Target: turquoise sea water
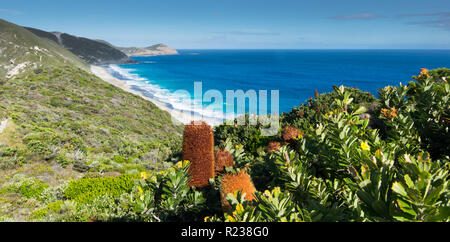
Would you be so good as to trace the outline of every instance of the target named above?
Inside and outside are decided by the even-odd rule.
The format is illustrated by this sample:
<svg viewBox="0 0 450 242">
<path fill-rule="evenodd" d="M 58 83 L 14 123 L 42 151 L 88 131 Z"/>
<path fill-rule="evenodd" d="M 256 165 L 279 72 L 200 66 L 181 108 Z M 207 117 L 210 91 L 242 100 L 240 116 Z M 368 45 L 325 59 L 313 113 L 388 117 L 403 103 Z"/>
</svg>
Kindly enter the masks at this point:
<svg viewBox="0 0 450 242">
<path fill-rule="evenodd" d="M 410 81 L 412 75 L 417 75 L 421 68 L 429 68 L 450 67 L 450 50 L 180 50 L 180 55 L 172 56 L 138 57 L 131 57 L 141 63 L 129 65 L 110 65 L 108 69 L 114 76 L 124 80 L 135 90 L 150 98 L 159 102 L 171 109 L 184 110 L 192 110 L 199 113 L 204 111 L 187 105 L 182 99 L 190 97 L 174 94 L 179 89 L 187 90 L 193 97 L 194 82 L 202 82 L 203 93 L 211 89 L 219 90 L 226 97 L 226 90 L 241 90 L 245 92 L 249 90 L 269 90 L 268 108 L 270 112 L 270 90 L 279 90 L 279 112 L 287 112 L 309 99 L 317 88 L 319 93 L 332 91 L 332 85 L 343 85 L 358 88 L 376 95 L 378 89 L 390 85 L 396 85 Z M 222 110 L 217 109 L 213 112 L 203 112 L 207 116 L 213 116 L 226 111 L 225 103 Z"/>
</svg>

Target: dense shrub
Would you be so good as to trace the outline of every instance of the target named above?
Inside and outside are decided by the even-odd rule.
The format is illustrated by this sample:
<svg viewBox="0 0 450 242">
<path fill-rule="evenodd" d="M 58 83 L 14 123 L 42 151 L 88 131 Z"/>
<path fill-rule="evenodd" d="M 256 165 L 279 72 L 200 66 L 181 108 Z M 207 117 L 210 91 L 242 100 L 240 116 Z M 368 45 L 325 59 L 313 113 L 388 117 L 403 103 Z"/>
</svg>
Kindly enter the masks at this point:
<svg viewBox="0 0 450 242">
<path fill-rule="evenodd" d="M 33 199 L 42 201 L 41 196 L 45 189 L 49 188 L 49 185 L 45 183 L 38 179 L 32 177 L 28 177 L 22 174 L 15 174 L 10 180 L 8 184 L 7 182 L 4 186 L 0 187 L 0 194 L 9 194 L 14 193 L 19 194 L 24 197 L 29 199 Z"/>
<path fill-rule="evenodd" d="M 0 169 L 11 169 L 22 165 L 28 161 L 27 158 L 28 154 L 27 150 L 23 149 L 24 148 L 9 147 L 5 145 L 0 144 Z"/>
<path fill-rule="evenodd" d="M 23 195 L 24 197 L 29 198 L 39 198 L 41 194 L 45 189 L 49 187 L 49 185 L 44 183 L 39 180 L 33 179 L 29 179 L 31 180 L 24 181 L 18 188 L 19 193 Z"/>
<path fill-rule="evenodd" d="M 198 221 L 199 215 L 206 208 L 205 203 L 205 199 L 202 193 L 189 186 L 189 174 L 188 170 L 189 166 L 189 161 L 177 163 L 174 167 L 170 168 L 155 175 L 148 176 L 143 172 L 142 179 L 139 183 L 133 190 L 133 199 L 129 205 L 138 218 L 144 221 L 162 222 L 163 221 Z"/>
<path fill-rule="evenodd" d="M 91 202 L 97 197 L 101 195 L 110 195 L 113 197 L 119 197 L 121 194 L 126 193 L 131 191 L 134 185 L 135 180 L 139 177 L 137 174 L 127 174 L 116 177 L 87 178 L 69 182 L 68 186 L 64 193 L 66 198 L 73 200 L 79 203 L 84 204 Z"/>
</svg>

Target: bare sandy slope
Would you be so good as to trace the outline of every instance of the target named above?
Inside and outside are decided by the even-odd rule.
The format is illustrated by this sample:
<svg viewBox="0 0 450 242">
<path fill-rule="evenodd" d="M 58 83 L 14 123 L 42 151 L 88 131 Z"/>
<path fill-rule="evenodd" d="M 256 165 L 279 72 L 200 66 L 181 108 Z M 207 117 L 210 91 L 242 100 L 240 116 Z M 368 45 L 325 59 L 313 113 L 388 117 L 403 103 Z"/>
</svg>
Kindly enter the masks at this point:
<svg viewBox="0 0 450 242">
<path fill-rule="evenodd" d="M 7 123 L 8 123 L 9 119 L 7 119 L 0 122 L 0 135 L 6 127 Z"/>
</svg>

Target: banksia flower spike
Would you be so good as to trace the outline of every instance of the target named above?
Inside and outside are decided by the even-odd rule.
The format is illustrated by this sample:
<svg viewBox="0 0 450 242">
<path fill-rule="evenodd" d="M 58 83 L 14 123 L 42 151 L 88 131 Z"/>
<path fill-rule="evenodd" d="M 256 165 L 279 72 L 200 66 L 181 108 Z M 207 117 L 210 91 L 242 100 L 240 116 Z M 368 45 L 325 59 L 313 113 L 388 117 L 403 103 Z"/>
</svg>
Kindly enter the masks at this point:
<svg viewBox="0 0 450 242">
<path fill-rule="evenodd" d="M 292 126 L 286 126 L 284 130 L 282 136 L 282 137 L 284 144 L 289 144 L 289 146 L 293 149 L 295 149 L 297 144 L 296 138 L 303 135 L 303 133 L 299 131 L 299 130 Z"/>
<path fill-rule="evenodd" d="M 248 201 L 256 200 L 255 195 L 256 189 L 253 183 L 251 178 L 247 172 L 242 170 L 237 174 L 227 174 L 223 176 L 221 181 L 220 192 L 222 207 L 223 212 L 230 213 L 231 209 L 231 205 L 229 203 L 226 198 L 229 193 L 234 194 L 238 191 L 241 191 L 243 195 L 245 192 L 245 199 Z"/>
<path fill-rule="evenodd" d="M 183 160 L 189 160 L 190 162 L 189 170 L 190 178 L 189 186 L 193 186 L 201 188 L 209 185 L 209 179 L 214 177 L 214 139 L 212 130 L 210 126 L 203 121 L 199 124 L 192 122 L 185 126 L 183 140 Z"/>
<path fill-rule="evenodd" d="M 428 79 L 429 75 L 428 73 L 429 71 L 429 70 L 425 68 L 421 68 L 421 70 L 419 76 L 419 77 L 424 76 L 426 76 Z"/>
<path fill-rule="evenodd" d="M 222 149 L 215 151 L 215 173 L 216 175 L 223 171 L 226 167 L 229 167 L 234 166 L 234 161 L 233 156 L 226 150 Z"/>
<path fill-rule="evenodd" d="M 299 114 L 299 115 L 302 119 L 304 115 L 304 111 L 302 109 Z"/>
<path fill-rule="evenodd" d="M 382 108 L 381 110 L 381 114 L 388 119 L 392 119 L 398 117 L 397 111 L 398 110 L 394 107 L 390 109 L 386 109 Z"/>
<path fill-rule="evenodd" d="M 280 144 L 279 142 L 272 141 L 270 142 L 269 143 L 267 147 L 267 153 L 271 153 L 272 152 L 277 151 L 279 150 L 281 145 Z"/>
<path fill-rule="evenodd" d="M 315 91 L 315 97 L 318 97 L 319 95 L 318 91 L 316 89 Z"/>
</svg>

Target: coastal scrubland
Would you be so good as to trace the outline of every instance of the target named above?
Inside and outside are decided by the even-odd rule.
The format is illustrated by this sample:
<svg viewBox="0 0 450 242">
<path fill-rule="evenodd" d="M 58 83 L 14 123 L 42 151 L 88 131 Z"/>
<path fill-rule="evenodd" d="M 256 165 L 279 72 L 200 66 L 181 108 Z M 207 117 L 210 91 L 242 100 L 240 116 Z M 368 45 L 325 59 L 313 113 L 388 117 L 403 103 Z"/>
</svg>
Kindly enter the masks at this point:
<svg viewBox="0 0 450 242">
<path fill-rule="evenodd" d="M 248 221 L 347 221 L 358 222 L 401 221 L 450 221 L 449 183 L 450 103 L 449 69 L 423 70 L 405 85 L 380 87 L 377 97 L 356 88 L 334 86 L 334 92 L 320 94 L 316 91 L 308 101 L 299 100 L 299 106 L 280 116 L 279 135 L 268 137 L 261 135 L 261 125 L 239 124 L 209 127 L 205 123 L 182 126 L 174 125 L 169 114 L 145 99 L 109 84 L 89 72 L 86 64 L 77 57 L 50 40 L 37 37 L 23 28 L 2 21 L 0 41 L 2 71 L 0 75 L 0 121 L 3 125 L 0 134 L 0 221 L 138 221 L 155 222 L 176 221 L 225 222 Z M 27 63 L 24 68 L 14 69 L 21 63 Z M 191 183 L 192 176 L 200 182 Z"/>
<path fill-rule="evenodd" d="M 336 87 L 333 93 L 317 94 L 290 112 L 280 115 L 281 128 L 278 136 L 264 137 L 260 135 L 261 126 L 243 125 L 221 125 L 214 127 L 210 137 L 202 133 L 206 141 L 188 138 L 183 145 L 174 141 L 172 147 L 162 159 L 169 165 L 164 167 L 152 162 L 152 169 L 135 162 L 144 151 L 127 146 L 122 152 L 120 140 L 114 143 L 114 130 L 106 136 L 101 130 L 66 127 L 66 134 L 58 134 L 64 123 L 77 123 L 71 120 L 54 123 L 55 118 L 50 118 L 43 123 L 45 130 L 34 130 L 27 125 L 9 127 L 8 133 L 15 132 L 23 139 L 16 146 L 17 150 L 2 151 L 5 158 L 22 157 L 20 162 L 3 168 L 2 187 L 3 204 L 27 208 L 28 214 L 3 213 L 3 220 L 23 219 L 29 221 L 224 221 L 230 222 L 239 221 L 448 221 L 450 208 L 448 183 L 449 171 L 449 84 L 450 70 L 444 68 L 423 73 L 406 85 L 381 87 L 377 97 L 354 88 Z M 199 188 L 191 186 L 190 179 L 200 169 L 189 169 L 191 161 L 181 159 L 180 148 L 208 167 L 215 166 L 214 156 L 196 156 L 194 152 L 217 154 L 225 152 L 231 156 L 227 167 L 209 175 L 209 183 Z M 99 167 L 76 171 L 62 167 L 78 161 L 60 162 L 59 156 L 70 157 L 77 151 L 91 160 L 98 160 L 98 148 L 104 153 L 100 156 L 112 160 Z M 24 117 L 30 115 L 32 120 L 40 117 L 26 113 L 12 116 L 16 123 L 26 123 Z M 131 123 L 129 128 L 119 134 L 122 136 L 139 131 Z M 91 148 L 97 140 L 109 141 L 108 145 Z M 109 157 L 106 149 L 114 144 L 114 151 Z M 82 120 L 89 119 L 92 110 L 84 108 L 87 116 Z M 60 173 L 72 178 L 58 180 Z M 5 203 L 5 199 L 14 199 L 17 204 Z M 111 90 L 110 85 L 98 89 Z M 63 148 L 47 152 L 59 145 Z M 25 130 L 32 130 L 31 135 L 26 135 Z M 231 186 L 235 192 L 226 193 Z M 135 158 L 126 160 L 127 154 Z M 32 110 L 42 110 L 34 105 Z M 215 146 L 208 144 L 212 138 Z M 145 157 L 140 162 L 149 162 Z M 138 118 L 124 116 L 130 120 Z M 3 150 L 12 148 L 4 145 Z M 52 109 L 56 107 L 47 101 Z M 115 124 L 102 124 L 109 127 Z M 92 125 L 101 125 L 94 121 Z"/>
<path fill-rule="evenodd" d="M 183 126 L 172 125 L 170 114 L 157 108 L 154 104 L 108 83 L 89 72 L 88 65 L 75 55 L 51 40 L 38 37 L 21 27 L 2 20 L 0 40 L 1 53 L 0 102 L 0 122 L 4 124 L 0 133 L 0 214 L 1 220 L 29 221 L 34 210 L 42 205 L 42 201 L 52 201 L 56 198 L 51 191 L 60 191 L 74 180 L 82 178 L 108 178 L 136 173 L 142 170 L 162 169 L 167 167 L 172 155 L 180 152 Z M 50 200 L 42 199 L 38 197 L 48 192 L 53 194 Z M 108 182 L 114 187 L 122 187 L 113 181 Z"/>
<path fill-rule="evenodd" d="M 201 189 L 189 188 L 187 176 L 196 171 L 189 171 L 189 161 L 180 162 L 171 168 L 156 174 L 142 173 L 140 179 L 131 195 L 131 213 L 140 221 L 182 221 L 231 222 L 247 221 L 294 222 L 338 221 L 344 222 L 429 221 L 449 221 L 449 140 L 449 69 L 442 68 L 430 71 L 425 69 L 406 85 L 390 86 L 379 89 L 378 97 L 354 88 L 334 86 L 334 92 L 323 94 L 315 93 L 311 99 L 280 116 L 281 126 L 279 135 L 275 137 L 261 137 L 259 126 L 245 125 L 222 125 L 214 127 L 215 149 L 225 150 L 233 156 L 234 163 L 210 179 L 210 185 Z M 183 152 L 193 152 L 184 144 Z"/>
</svg>

